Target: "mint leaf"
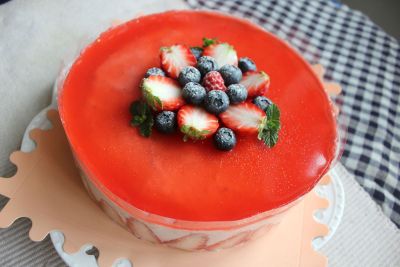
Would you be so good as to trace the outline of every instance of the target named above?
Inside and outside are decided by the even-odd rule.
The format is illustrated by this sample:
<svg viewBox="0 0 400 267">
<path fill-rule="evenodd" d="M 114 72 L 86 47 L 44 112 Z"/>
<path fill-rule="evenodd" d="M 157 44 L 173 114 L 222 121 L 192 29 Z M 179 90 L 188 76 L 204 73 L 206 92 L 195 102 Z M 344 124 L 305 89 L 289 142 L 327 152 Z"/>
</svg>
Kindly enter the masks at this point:
<svg viewBox="0 0 400 267">
<path fill-rule="evenodd" d="M 267 107 L 266 112 L 268 119 L 268 120 L 273 121 L 278 121 L 279 123 L 280 117 L 280 111 L 276 104 L 272 104 Z"/>
<path fill-rule="evenodd" d="M 146 117 L 142 116 L 134 116 L 131 121 L 131 124 L 134 126 L 138 126 L 142 124 L 146 119 Z"/>
<path fill-rule="evenodd" d="M 204 36 L 203 41 L 203 47 L 206 47 L 217 43 L 218 42 L 216 38 L 211 38 L 213 39 L 209 38 L 205 38 Z"/>
<path fill-rule="evenodd" d="M 260 135 L 259 133 L 259 139 L 265 143 L 268 147 L 272 148 L 277 143 L 278 139 L 278 132 L 279 131 L 275 130 L 266 129 L 262 131 Z"/>
<path fill-rule="evenodd" d="M 130 109 L 130 113 L 133 115 L 140 115 L 145 114 L 151 111 L 146 103 L 142 101 L 135 101 L 131 104 Z"/>
<path fill-rule="evenodd" d="M 130 112 L 132 115 L 137 114 L 139 114 L 140 113 L 142 109 L 142 105 L 141 101 L 135 101 L 131 104 L 130 108 Z"/>
<path fill-rule="evenodd" d="M 145 122 L 139 125 L 140 134 L 145 137 L 150 137 L 151 133 L 152 133 L 152 127 L 154 123 L 153 118 L 151 117 L 149 117 Z"/>
<path fill-rule="evenodd" d="M 133 116 L 133 117 L 131 121 L 131 125 L 134 127 L 138 127 L 140 134 L 145 137 L 149 137 L 151 135 L 152 129 L 154 122 L 152 112 L 149 106 L 146 102 L 140 101 L 136 101 L 132 103 L 130 107 L 130 111 Z"/>
<path fill-rule="evenodd" d="M 275 104 L 269 105 L 266 110 L 266 118 L 262 121 L 258 130 L 258 139 L 264 142 L 267 146 L 271 148 L 275 146 L 278 141 L 280 128 L 281 128 L 280 121 L 280 111 L 278 107 Z"/>
</svg>

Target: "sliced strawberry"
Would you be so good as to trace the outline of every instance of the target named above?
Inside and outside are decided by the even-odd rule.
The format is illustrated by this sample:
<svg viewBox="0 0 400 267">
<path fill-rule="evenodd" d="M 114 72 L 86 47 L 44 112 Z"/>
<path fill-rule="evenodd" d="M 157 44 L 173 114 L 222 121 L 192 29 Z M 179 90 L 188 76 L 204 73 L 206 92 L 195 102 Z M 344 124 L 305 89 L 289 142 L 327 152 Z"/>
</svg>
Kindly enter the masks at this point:
<svg viewBox="0 0 400 267">
<path fill-rule="evenodd" d="M 184 139 L 185 141 L 189 138 L 193 140 L 201 140 L 206 138 L 210 136 L 215 133 L 219 126 L 218 119 L 216 116 L 207 112 L 202 108 L 189 105 L 184 105 L 178 112 L 178 123 L 181 133 L 185 134 Z"/>
<path fill-rule="evenodd" d="M 155 243 L 161 243 L 161 242 L 157 235 L 145 224 L 139 221 L 132 218 L 129 218 L 127 222 L 127 226 L 130 232 L 140 239 L 149 241 Z"/>
<path fill-rule="evenodd" d="M 250 237 L 252 233 L 252 231 L 246 231 L 237 234 L 231 237 L 218 242 L 206 248 L 206 249 L 211 251 L 216 250 L 230 248 L 234 247 L 249 240 Z"/>
<path fill-rule="evenodd" d="M 263 95 L 269 87 L 270 83 L 270 79 L 268 75 L 265 72 L 261 71 L 249 71 L 244 74 L 242 79 L 239 84 L 241 84 L 247 88 L 249 98 L 255 97 L 261 95 Z"/>
<path fill-rule="evenodd" d="M 260 125 L 266 116 L 265 112 L 253 104 L 248 102 L 244 102 L 236 105 L 232 105 L 224 112 L 219 115 L 223 123 L 229 128 L 235 131 L 243 133 L 257 133 Z"/>
<path fill-rule="evenodd" d="M 249 133 L 247 134 L 257 133 L 257 138 L 265 143 L 269 148 L 274 147 L 278 140 L 278 135 L 280 128 L 280 110 L 274 103 L 267 107 L 266 113 L 251 102 L 245 102 L 239 104 L 230 106 L 227 110 L 219 115 L 224 124 L 231 129 L 240 133 Z"/>
<path fill-rule="evenodd" d="M 165 244 L 171 247 L 177 248 L 179 249 L 192 251 L 205 249 L 206 246 L 208 241 L 208 237 L 206 235 L 200 234 L 190 234 L 185 236 L 175 239 L 163 242 L 163 244 Z"/>
<path fill-rule="evenodd" d="M 196 57 L 194 56 L 189 48 L 183 45 L 174 45 L 169 47 L 162 47 L 160 52 L 160 56 L 162 68 L 166 71 L 169 76 L 176 79 L 179 75 L 180 71 L 187 66 L 195 66 L 197 62 Z"/>
<path fill-rule="evenodd" d="M 216 43 L 218 44 L 213 44 L 206 47 L 203 52 L 203 56 L 209 56 L 213 57 L 216 61 L 218 65 L 218 67 L 221 67 L 228 64 L 229 65 L 233 65 L 237 66 L 238 62 L 238 59 L 237 54 L 234 48 L 234 47 L 227 43 Z"/>
<path fill-rule="evenodd" d="M 182 96 L 181 88 L 178 82 L 173 79 L 167 77 L 159 76 L 150 76 L 150 77 L 143 79 L 141 87 L 142 87 L 143 96 L 147 103 L 155 110 L 176 110 L 185 104 L 185 102 Z"/>
</svg>

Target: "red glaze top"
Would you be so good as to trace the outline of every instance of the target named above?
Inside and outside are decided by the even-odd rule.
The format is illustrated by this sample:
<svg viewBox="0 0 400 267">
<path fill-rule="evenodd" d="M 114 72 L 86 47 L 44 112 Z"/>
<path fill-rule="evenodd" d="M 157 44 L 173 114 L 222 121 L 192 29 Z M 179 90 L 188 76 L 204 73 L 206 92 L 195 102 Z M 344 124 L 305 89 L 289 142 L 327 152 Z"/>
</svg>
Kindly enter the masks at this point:
<svg viewBox="0 0 400 267">
<path fill-rule="evenodd" d="M 150 213 L 182 220 L 205 221 L 217 221 L 242 219 L 289 203 L 312 189 L 326 171 L 335 155 L 336 145 L 336 126 L 328 99 L 319 80 L 305 61 L 283 42 L 260 28 L 245 21 L 217 13 L 192 11 L 180 11 L 159 14 L 138 18 L 104 33 L 90 46 L 85 50 L 72 67 L 64 85 L 60 100 L 60 111 L 67 135 L 78 159 L 95 180 L 117 196 L 134 206 Z M 189 142 L 184 143 L 180 134 L 164 136 L 155 131 L 150 138 L 141 137 L 136 129 L 129 126 L 131 117 L 129 110 L 130 103 L 140 97 L 141 93 L 138 87 L 146 69 L 160 65 L 159 54 L 160 47 L 174 44 L 201 45 L 203 37 L 217 38 L 234 46 L 240 58 L 246 56 L 254 60 L 259 70 L 264 70 L 271 78 L 271 85 L 267 95 L 280 107 L 282 128 L 277 145 L 272 149 L 268 148 L 254 136 L 239 137 L 236 148 L 230 152 L 217 151 L 210 140 L 195 143 Z"/>
</svg>

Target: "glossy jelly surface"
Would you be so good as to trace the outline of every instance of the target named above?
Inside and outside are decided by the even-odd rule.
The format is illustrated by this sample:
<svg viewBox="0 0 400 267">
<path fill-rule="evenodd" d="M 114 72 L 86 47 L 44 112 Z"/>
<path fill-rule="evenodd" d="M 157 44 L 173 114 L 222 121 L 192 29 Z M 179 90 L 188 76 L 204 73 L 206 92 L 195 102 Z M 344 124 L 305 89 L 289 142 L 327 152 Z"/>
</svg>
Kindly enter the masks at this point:
<svg viewBox="0 0 400 267">
<path fill-rule="evenodd" d="M 329 167 L 334 158 L 336 150 L 336 126 L 329 101 L 320 82 L 306 62 L 282 41 L 258 27 L 245 21 L 217 13 L 192 11 L 174 11 L 139 18 L 103 33 L 94 43 L 84 50 L 72 67 L 66 79 L 60 96 L 59 107 L 64 127 L 76 157 L 84 169 L 95 182 L 112 193 L 116 197 L 146 212 L 176 219 L 195 221 L 227 221 L 241 219 L 282 206 L 293 201 L 312 189 Z M 234 45 L 239 57 L 247 56 L 255 61 L 259 70 L 264 70 L 271 77 L 271 86 L 266 95 L 280 107 L 282 128 L 277 145 L 271 149 L 262 144 L 255 136 L 239 136 L 237 146 L 230 152 L 217 151 L 210 140 L 183 143 L 181 134 L 165 135 L 154 132 L 150 138 L 141 137 L 135 128 L 130 127 L 129 104 L 140 97 L 139 84 L 146 70 L 151 67 L 159 65 L 159 47 L 173 44 L 200 45 L 203 37 L 217 38 Z"/>
</svg>

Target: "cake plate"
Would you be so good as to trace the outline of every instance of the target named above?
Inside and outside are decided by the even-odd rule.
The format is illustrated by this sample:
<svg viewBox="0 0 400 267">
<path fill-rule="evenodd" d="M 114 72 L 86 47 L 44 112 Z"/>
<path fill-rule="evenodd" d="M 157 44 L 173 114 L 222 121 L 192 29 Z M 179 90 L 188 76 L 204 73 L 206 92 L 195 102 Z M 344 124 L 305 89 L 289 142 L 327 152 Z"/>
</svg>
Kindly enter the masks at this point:
<svg viewBox="0 0 400 267">
<path fill-rule="evenodd" d="M 329 173 L 331 178 L 331 182 L 325 185 L 319 185 L 313 190 L 320 196 L 327 199 L 329 202 L 329 208 L 322 210 L 318 210 L 314 215 L 315 220 L 328 226 L 330 232 L 325 236 L 315 238 L 312 243 L 314 249 L 318 251 L 331 239 L 339 225 L 343 214 L 345 199 L 343 187 L 340 177 L 334 167 Z M 51 128 L 51 124 L 46 115 L 49 109 L 57 109 L 57 89 L 65 76 L 69 68 L 67 66 L 61 74 L 59 79 L 56 81 L 53 92 L 52 103 L 38 114 L 34 118 L 28 126 L 24 135 L 21 147 L 21 152 L 32 152 L 35 148 L 35 143 L 29 138 L 29 132 L 33 129 L 37 128 L 45 130 Z M 52 231 L 50 234 L 51 238 L 56 250 L 62 259 L 70 266 L 88 266 L 86 267 L 98 266 L 95 257 L 92 255 L 87 254 L 87 251 L 93 248 L 91 245 L 86 245 L 77 252 L 72 254 L 65 253 L 63 249 L 64 237 L 62 233 L 58 231 Z M 124 267 L 132 266 L 128 260 L 120 259 L 115 262 L 113 266 Z"/>
</svg>

